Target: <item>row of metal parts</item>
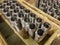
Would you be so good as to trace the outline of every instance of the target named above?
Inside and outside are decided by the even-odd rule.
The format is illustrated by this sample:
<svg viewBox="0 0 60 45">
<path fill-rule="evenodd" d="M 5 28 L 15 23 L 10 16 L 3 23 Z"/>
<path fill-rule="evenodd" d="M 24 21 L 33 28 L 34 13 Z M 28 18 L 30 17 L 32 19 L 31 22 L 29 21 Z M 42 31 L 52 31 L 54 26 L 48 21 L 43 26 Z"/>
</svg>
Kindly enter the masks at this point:
<svg viewBox="0 0 60 45">
<path fill-rule="evenodd" d="M 38 8 L 46 13 L 47 13 L 53 17 L 59 20 L 60 20 L 60 1 L 58 0 L 36 0 L 36 7 L 38 7 Z"/>
<path fill-rule="evenodd" d="M 50 30 L 51 26 L 48 22 L 44 22 L 44 20 L 42 19 L 41 18 L 36 16 L 36 14 L 33 13 L 28 9 L 25 8 L 24 6 L 22 6 L 21 4 L 14 0 L 10 1 L 7 0 L 7 1 L 3 1 L 3 3 L 0 3 L 0 10 L 1 12 L 6 17 L 6 19 L 8 19 L 8 20 L 14 28 L 15 28 L 18 32 L 21 31 L 24 28 L 26 32 L 28 32 L 28 34 L 32 37 L 34 36 L 34 40 L 37 41 L 39 40 L 41 41 L 46 35 L 48 32 Z M 34 35 L 35 35 L 35 36 Z"/>
</svg>

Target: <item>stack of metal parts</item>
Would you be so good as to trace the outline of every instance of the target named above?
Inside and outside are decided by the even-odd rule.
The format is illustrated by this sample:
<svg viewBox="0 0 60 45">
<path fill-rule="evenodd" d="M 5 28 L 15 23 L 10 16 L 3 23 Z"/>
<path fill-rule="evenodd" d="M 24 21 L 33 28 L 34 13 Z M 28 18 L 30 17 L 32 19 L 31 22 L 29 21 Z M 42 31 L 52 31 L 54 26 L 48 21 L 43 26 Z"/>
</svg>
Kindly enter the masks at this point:
<svg viewBox="0 0 60 45">
<path fill-rule="evenodd" d="M 18 32 L 22 30 L 23 29 L 25 29 L 26 33 L 27 31 L 28 33 L 31 37 L 34 37 L 34 40 L 37 41 L 41 41 L 46 35 L 50 29 L 51 27 L 49 23 L 44 21 L 44 20 L 39 17 L 28 9 L 27 9 L 18 2 L 14 0 L 9 0 L 11 1 L 7 0 L 5 0 L 1 3 L 0 4 L 0 12 L 4 15 L 2 16 L 6 16 L 5 17 L 10 23 Z"/>
<path fill-rule="evenodd" d="M 58 0 L 36 0 L 37 4 L 36 7 L 37 7 L 41 10 L 55 18 L 59 20 L 60 20 L 60 1 Z"/>
</svg>

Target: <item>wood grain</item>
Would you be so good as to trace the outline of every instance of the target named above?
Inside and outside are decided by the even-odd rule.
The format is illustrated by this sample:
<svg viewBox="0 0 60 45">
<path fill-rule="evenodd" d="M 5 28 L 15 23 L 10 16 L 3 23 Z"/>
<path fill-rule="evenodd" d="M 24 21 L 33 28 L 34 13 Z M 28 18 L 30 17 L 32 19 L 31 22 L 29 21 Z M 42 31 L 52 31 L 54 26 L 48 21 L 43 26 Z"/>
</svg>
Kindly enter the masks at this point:
<svg viewBox="0 0 60 45">
<path fill-rule="evenodd" d="M 1 34 L 0 32 L 0 45 L 7 45 L 6 41 L 4 39 Z"/>
</svg>

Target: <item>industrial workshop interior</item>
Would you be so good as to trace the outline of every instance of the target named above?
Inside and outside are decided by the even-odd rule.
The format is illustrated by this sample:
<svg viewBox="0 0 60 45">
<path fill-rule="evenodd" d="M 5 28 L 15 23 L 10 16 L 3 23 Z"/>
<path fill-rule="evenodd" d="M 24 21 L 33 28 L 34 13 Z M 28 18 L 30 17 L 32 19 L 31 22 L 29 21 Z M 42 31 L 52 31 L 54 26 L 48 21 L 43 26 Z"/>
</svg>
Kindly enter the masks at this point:
<svg viewBox="0 0 60 45">
<path fill-rule="evenodd" d="M 60 0 L 0 0 L 0 45 L 60 45 Z"/>
</svg>

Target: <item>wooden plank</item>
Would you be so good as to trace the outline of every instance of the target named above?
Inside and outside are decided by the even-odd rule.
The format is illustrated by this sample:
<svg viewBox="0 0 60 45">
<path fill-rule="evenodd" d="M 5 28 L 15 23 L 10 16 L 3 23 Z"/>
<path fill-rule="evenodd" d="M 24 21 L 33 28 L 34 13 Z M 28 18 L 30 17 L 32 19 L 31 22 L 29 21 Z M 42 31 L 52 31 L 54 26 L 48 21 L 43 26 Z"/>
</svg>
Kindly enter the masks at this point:
<svg viewBox="0 0 60 45">
<path fill-rule="evenodd" d="M 37 8 L 31 4 L 27 3 L 29 2 L 23 1 L 22 2 L 28 6 L 36 11 L 44 16 L 45 16 L 49 19 L 54 22 L 58 25 L 60 26 L 60 21 L 51 16 Z M 34 0 L 34 2 L 35 2 L 35 1 Z"/>
<path fill-rule="evenodd" d="M 33 5 L 34 7 L 36 3 L 35 4 L 36 0 L 34 0 L 30 1 L 32 0 L 25 0 L 27 2 Z M 23 0 L 23 1 L 24 1 L 24 0 Z"/>
<path fill-rule="evenodd" d="M 0 32 L 0 45 L 8 45 L 7 42 L 6 42 Z"/>
<path fill-rule="evenodd" d="M 51 44 L 53 41 L 57 36 L 58 32 L 60 32 L 60 29 L 56 30 L 58 31 L 54 31 L 56 32 L 48 39 L 44 45 L 51 45 Z"/>
</svg>

